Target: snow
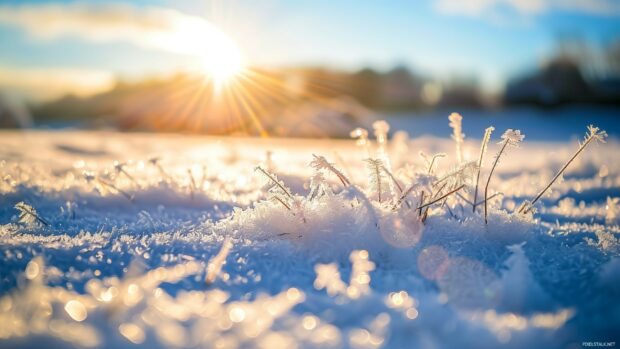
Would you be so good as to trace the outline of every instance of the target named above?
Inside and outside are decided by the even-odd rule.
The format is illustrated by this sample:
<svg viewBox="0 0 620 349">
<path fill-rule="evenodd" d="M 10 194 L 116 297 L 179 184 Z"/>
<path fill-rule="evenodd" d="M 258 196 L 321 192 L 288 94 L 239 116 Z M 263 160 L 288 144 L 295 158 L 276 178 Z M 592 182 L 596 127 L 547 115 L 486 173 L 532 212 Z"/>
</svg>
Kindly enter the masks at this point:
<svg viewBox="0 0 620 349">
<path fill-rule="evenodd" d="M 578 148 L 577 141 L 547 142 L 526 140 L 503 156 L 491 180 L 490 191 L 503 193 L 490 201 L 487 226 L 480 206 L 475 214 L 471 206 L 454 194 L 430 208 L 423 224 L 417 207 L 435 181 L 445 178 L 450 187 L 465 186 L 457 193 L 469 200 L 481 144 L 470 131 L 460 146 L 464 162 L 458 166 L 454 140 L 427 136 L 410 139 L 402 132 L 381 143 L 363 137 L 361 142 L 338 140 L 257 139 L 74 131 L 0 132 L 0 347 L 25 348 L 42 346 L 123 348 L 144 347 L 291 348 L 338 347 L 355 348 L 464 348 L 579 347 L 583 341 L 615 341 L 620 320 L 620 252 L 617 204 L 620 193 L 620 144 L 613 137 L 606 144 L 590 145 L 536 205 L 537 213 L 525 215 L 512 214 L 524 200 L 534 198 Z M 497 134 L 491 137 L 480 181 L 485 182 L 494 155 L 499 149 Z M 420 154 L 446 153 L 429 175 L 426 160 Z M 368 170 L 368 154 L 375 160 Z M 398 179 L 400 191 L 389 176 Z"/>
</svg>

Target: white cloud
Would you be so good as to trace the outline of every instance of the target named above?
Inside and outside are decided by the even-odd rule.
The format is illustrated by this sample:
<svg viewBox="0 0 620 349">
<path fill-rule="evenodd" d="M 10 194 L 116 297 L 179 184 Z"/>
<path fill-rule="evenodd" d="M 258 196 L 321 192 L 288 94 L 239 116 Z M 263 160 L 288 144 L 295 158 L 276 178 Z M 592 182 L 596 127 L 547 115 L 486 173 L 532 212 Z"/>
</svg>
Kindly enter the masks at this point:
<svg viewBox="0 0 620 349">
<path fill-rule="evenodd" d="M 209 50 L 216 48 L 220 49 L 224 46 L 231 45 L 230 40 L 209 22 L 199 17 L 187 15 L 174 10 L 154 7 L 138 8 L 125 4 L 98 4 L 77 3 L 73 4 L 43 4 L 15 6 L 0 6 L 0 23 L 19 27 L 36 39 L 48 40 L 64 37 L 75 37 L 90 41 L 101 42 L 122 41 L 131 43 L 142 47 L 204 57 L 209 55 Z"/>
<path fill-rule="evenodd" d="M 511 9 L 522 15 L 537 15 L 556 10 L 579 12 L 603 16 L 620 16 L 620 1 L 616 0 L 437 0 L 434 7 L 440 12 L 448 14 L 454 14 L 472 16 L 482 16 L 487 15 L 494 16 L 497 12 L 499 8 L 503 7 Z"/>
</svg>

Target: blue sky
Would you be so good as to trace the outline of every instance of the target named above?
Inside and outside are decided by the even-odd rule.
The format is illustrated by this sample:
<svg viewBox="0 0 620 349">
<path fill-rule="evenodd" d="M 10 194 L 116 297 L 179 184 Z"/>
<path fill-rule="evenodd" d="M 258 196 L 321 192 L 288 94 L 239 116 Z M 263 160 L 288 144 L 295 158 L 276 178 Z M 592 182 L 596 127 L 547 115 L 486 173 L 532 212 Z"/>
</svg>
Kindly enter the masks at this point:
<svg viewBox="0 0 620 349">
<path fill-rule="evenodd" d="M 309 0 L 288 1 L 280 0 L 256 1 L 157 1 L 114 2 L 92 1 L 80 4 L 70 1 L 4 1 L 0 6 L 0 72 L 15 71 L 41 70 L 61 69 L 106 74 L 128 78 L 137 78 L 152 74 L 165 74 L 198 64 L 195 55 L 170 51 L 163 47 L 144 47 L 139 40 L 125 39 L 122 35 L 104 40 L 95 40 L 86 35 L 81 35 L 79 25 L 90 26 L 94 19 L 88 18 L 59 35 L 32 34 L 34 29 L 42 31 L 48 21 L 28 21 L 28 11 L 50 5 L 55 5 L 53 15 L 65 21 L 67 17 L 62 11 L 70 11 L 76 5 L 91 9 L 117 7 L 130 14 L 114 21 L 132 20 L 132 16 L 142 17 L 148 8 L 172 9 L 185 18 L 195 17 L 208 20 L 234 40 L 250 64 L 272 66 L 318 65 L 353 70 L 365 66 L 387 69 L 395 64 L 405 64 L 420 73 L 445 79 L 453 75 L 474 77 L 490 90 L 500 88 L 506 79 L 518 72 L 535 66 L 556 49 L 558 35 L 569 35 L 581 37 L 594 47 L 602 47 L 620 38 L 620 3 L 616 0 L 459 0 L 377 1 L 369 0 L 347 1 Z M 15 14 L 1 15 L 21 9 L 24 21 L 14 21 Z M 201 35 L 191 39 L 201 43 Z"/>
</svg>

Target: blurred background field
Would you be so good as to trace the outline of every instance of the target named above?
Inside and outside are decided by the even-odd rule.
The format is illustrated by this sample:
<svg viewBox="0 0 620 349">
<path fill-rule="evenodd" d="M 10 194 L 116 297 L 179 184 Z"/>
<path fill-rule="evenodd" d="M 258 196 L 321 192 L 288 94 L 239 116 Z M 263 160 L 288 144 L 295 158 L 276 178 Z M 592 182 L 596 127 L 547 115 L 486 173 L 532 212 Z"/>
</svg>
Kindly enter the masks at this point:
<svg viewBox="0 0 620 349">
<path fill-rule="evenodd" d="M 586 123 L 595 122 L 614 136 L 619 135 L 620 69 L 620 4 L 613 0 L 579 1 L 524 0 L 469 2 L 449 0 L 378 3 L 312 1 L 287 2 L 271 0 L 258 2 L 190 0 L 182 3 L 160 0 L 131 2 L 65 1 L 7 1 L 0 5 L 0 127 L 111 129 L 127 131 L 182 132 L 221 135 L 345 138 L 353 127 L 368 127 L 376 118 L 387 118 L 399 129 L 405 129 L 412 135 L 447 135 L 446 116 L 455 110 L 465 115 L 464 131 L 474 137 L 481 137 L 473 131 L 494 123 L 498 127 L 522 128 L 530 139 L 563 139 L 579 134 Z"/>
</svg>

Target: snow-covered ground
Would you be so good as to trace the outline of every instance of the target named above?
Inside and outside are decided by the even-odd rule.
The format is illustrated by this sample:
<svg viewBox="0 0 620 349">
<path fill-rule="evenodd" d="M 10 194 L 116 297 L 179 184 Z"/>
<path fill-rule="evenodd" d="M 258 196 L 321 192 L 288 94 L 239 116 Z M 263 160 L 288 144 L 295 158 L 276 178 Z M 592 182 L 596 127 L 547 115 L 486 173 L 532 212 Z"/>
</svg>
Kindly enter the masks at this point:
<svg viewBox="0 0 620 349">
<path fill-rule="evenodd" d="M 533 216 L 512 214 L 523 201 L 536 195 L 578 148 L 577 142 L 525 142 L 504 154 L 490 182 L 490 191 L 503 193 L 490 201 L 489 224 L 485 225 L 482 206 L 474 213 L 467 202 L 472 196 L 471 175 L 457 173 L 449 185 L 466 184 L 462 191 L 433 206 L 423 224 L 419 216 L 420 195 L 456 166 L 454 141 L 448 138 L 425 137 L 410 139 L 398 132 L 381 150 L 375 141 L 366 148 L 351 141 L 221 138 L 195 136 L 56 131 L 0 132 L 0 348 L 73 347 L 132 348 L 136 347 L 293 348 L 331 347 L 370 348 L 580 348 L 584 342 L 617 342 L 620 323 L 620 258 L 618 202 L 620 195 L 620 143 L 612 137 L 606 144 L 590 145 L 537 205 Z M 404 190 L 419 183 L 399 204 L 400 190 L 384 173 L 369 181 L 368 154 L 383 160 Z M 484 186 L 502 129 L 493 134 L 480 179 Z M 432 176 L 418 153 L 447 153 Z M 477 160 L 480 140 L 465 138 L 463 159 Z M 270 175 L 276 174 L 285 188 L 264 189 Z M 312 154 L 323 156 L 341 171 L 342 180 L 321 161 Z M 14 208 L 22 201 L 46 223 Z M 585 125 L 574 128 L 585 133 Z"/>
</svg>

